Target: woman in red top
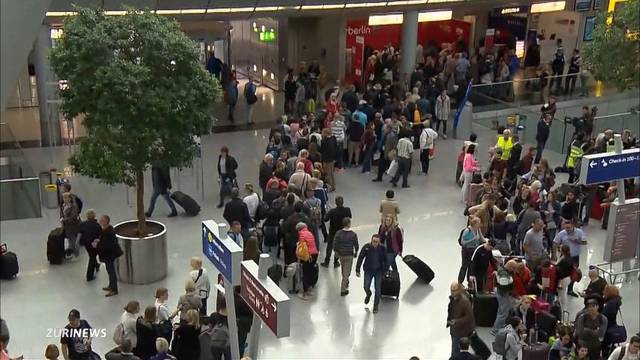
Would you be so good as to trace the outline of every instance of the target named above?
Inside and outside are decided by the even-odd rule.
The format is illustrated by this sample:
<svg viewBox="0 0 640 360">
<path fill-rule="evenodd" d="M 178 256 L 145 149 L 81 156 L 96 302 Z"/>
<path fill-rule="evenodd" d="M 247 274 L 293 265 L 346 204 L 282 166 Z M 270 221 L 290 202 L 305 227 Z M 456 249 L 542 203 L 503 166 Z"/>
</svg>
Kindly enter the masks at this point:
<svg viewBox="0 0 640 360">
<path fill-rule="evenodd" d="M 331 94 L 327 103 L 326 109 L 328 113 L 334 114 L 338 111 L 337 97 L 335 93 L 334 93 L 332 94 Z"/>
<path fill-rule="evenodd" d="M 362 173 L 367 173 L 371 171 L 371 165 L 374 151 L 375 151 L 376 134 L 375 133 L 375 123 L 372 121 L 367 124 L 366 129 L 361 139 L 360 145 L 362 149 L 361 151 L 363 154 Z"/>
</svg>

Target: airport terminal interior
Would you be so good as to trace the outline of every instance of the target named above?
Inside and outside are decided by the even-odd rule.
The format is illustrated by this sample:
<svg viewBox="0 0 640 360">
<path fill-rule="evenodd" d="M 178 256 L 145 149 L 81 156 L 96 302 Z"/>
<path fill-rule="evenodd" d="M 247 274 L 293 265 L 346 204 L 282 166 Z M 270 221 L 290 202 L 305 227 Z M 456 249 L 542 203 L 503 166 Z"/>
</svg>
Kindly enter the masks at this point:
<svg viewBox="0 0 640 360">
<path fill-rule="evenodd" d="M 135 336 L 122 319 L 146 316 L 145 307 L 156 306 L 156 289 L 168 288 L 167 308 L 173 313 L 184 294 L 187 279 L 200 283 L 192 274 L 191 258 L 200 257 L 210 284 L 207 307 L 190 352 L 176 329 L 187 327 L 187 311 L 173 319 L 174 339 L 168 346 L 178 359 L 462 359 L 455 343 L 463 336 L 476 359 L 578 359 L 578 347 L 589 347 L 588 359 L 638 359 L 640 343 L 640 214 L 638 198 L 640 191 L 640 98 L 637 80 L 625 89 L 595 78 L 585 50 L 601 39 L 595 21 L 608 12 L 619 18 L 638 6 L 639 0 L 498 1 L 260 0 L 128 0 L 40 1 L 2 0 L 2 91 L 0 141 L 1 179 L 0 274 L 11 272 L 11 252 L 16 255 L 20 271 L 0 280 L 0 359 L 44 359 L 48 344 L 55 344 L 61 359 L 119 359 L 132 351 L 142 359 L 171 359 L 126 348 Z M 109 216 L 111 225 L 137 219 L 136 187 L 102 181 L 82 174 L 69 162 L 96 133 L 84 121 L 84 113 L 70 120 L 63 115 L 65 97 L 58 95 L 74 84 L 56 76 L 48 54 L 55 46 L 65 46 L 65 21 L 82 16 L 73 5 L 104 10 L 105 18 L 126 17 L 123 5 L 152 11 L 157 17 L 176 19 L 180 30 L 197 48 L 202 73 L 221 84 L 217 100 L 206 107 L 209 125 L 198 137 L 199 150 L 187 166 L 154 171 L 146 164 L 143 205 L 145 211 L 158 184 L 170 178 L 169 192 L 188 194 L 202 209 L 189 215 L 175 198 L 176 217 L 161 195 L 149 219 L 163 223 L 167 234 L 150 240 L 119 236 L 115 243 L 124 253 L 116 261 L 117 291 L 103 291 L 112 285 L 104 263 L 91 282 L 86 279 L 89 256 L 83 245 L 75 255 L 67 238 L 61 264 L 51 264 L 51 233 L 72 210 L 84 222 L 88 209 Z M 330 245 L 320 229 L 314 235 L 319 253 L 307 261 L 296 245 L 292 261 L 287 237 L 276 260 L 280 290 L 266 285 L 274 280 L 255 277 L 267 295 L 284 301 L 273 308 L 285 329 L 278 337 L 263 315 L 256 315 L 238 350 L 228 345 L 204 355 L 204 337 L 215 332 L 204 323 L 217 319 L 223 286 L 220 264 L 210 259 L 202 222 L 242 226 L 244 257 L 249 260 L 247 240 L 258 229 L 259 252 L 268 253 L 263 225 L 273 218 L 259 219 L 255 205 L 246 224 L 229 217 L 229 195 L 219 207 L 221 188 L 229 174 L 230 156 L 238 163 L 235 172 L 240 199 L 250 194 L 245 184 L 251 184 L 262 202 L 268 196 L 261 187 L 268 179 L 303 200 L 316 190 L 328 195 L 326 212 L 333 211 L 340 196 L 351 212 L 351 224 L 366 264 L 357 278 L 355 258 L 347 292 L 340 286 L 345 269 L 321 265 Z M 374 270 L 376 278 L 382 276 L 382 300 L 366 302 L 363 284 L 378 253 L 368 245 L 381 226 L 381 204 L 391 190 L 398 209 L 397 224 L 402 230 L 400 248 L 386 234 L 381 244 L 392 248 L 398 270 Z M 514 249 L 486 253 L 484 288 L 474 293 L 470 273 L 462 273 L 462 300 L 450 298 L 464 260 L 468 233 L 479 250 L 513 238 Z M 590 330 L 579 313 L 593 301 L 606 316 L 625 328 L 626 337 L 614 345 L 612 320 L 593 345 L 586 340 Z M 467 335 L 451 336 L 452 301 L 467 301 L 476 325 Z M 90 349 L 60 335 L 76 315 L 104 333 L 90 337 Z M 520 243 L 534 236 L 540 223 L 545 227 L 541 254 Z M 495 344 L 506 325 L 516 346 L 502 355 Z M 556 270 L 576 259 L 577 278 L 568 296 L 566 287 L 574 273 L 556 277 Z M 523 299 L 534 299 L 535 316 L 516 322 Z M 582 243 L 552 235 L 572 225 L 583 234 Z M 211 251 L 233 252 L 237 245 L 222 234 Z M 415 255 L 436 275 L 426 282 L 419 269 L 405 255 Z M 393 297 L 383 291 L 394 271 L 399 275 L 400 291 Z M 579 197 L 573 217 L 564 218 L 567 192 Z M 571 327 L 574 344 L 567 349 L 556 332 Z M 346 165 L 352 147 L 362 148 L 361 163 Z M 570 242 L 570 256 L 556 256 L 555 242 Z M 494 330 L 493 320 L 506 309 L 507 297 L 513 310 Z M 553 333 L 541 335 L 545 317 L 552 317 Z M 278 161 L 285 149 L 299 159 L 310 161 Z M 140 303 L 136 314 L 122 313 L 131 300 Z M 495 229 L 506 221 L 512 225 L 502 239 Z M 600 277 L 609 284 L 596 291 L 591 281 Z M 336 145 L 339 161 L 329 161 L 331 143 Z M 501 280 L 506 271 L 511 282 L 506 295 Z M 290 291 L 297 279 L 310 291 Z M 550 281 L 544 259 L 556 264 Z M 631 352 L 625 357 L 616 357 L 618 344 Z M 245 302 L 245 281 L 235 302 Z M 467 255 L 473 269 L 479 268 L 475 255 Z M 626 63 L 640 64 L 637 50 Z M 390 133 L 397 139 L 389 159 Z M 510 266 L 530 274 L 524 281 Z M 65 341 L 80 352 L 67 355 Z M 275 215 L 283 228 L 290 217 Z M 615 192 L 624 185 L 626 202 Z M 292 241 L 305 243 L 303 230 Z M 66 183 L 74 197 L 62 196 Z M 482 206 L 498 199 L 497 209 Z M 125 341 L 115 341 L 121 327 Z M 512 159 L 518 146 L 523 158 Z M 265 177 L 265 158 L 272 158 Z M 220 164 L 223 146 L 229 154 Z M 551 195 L 563 197 L 549 205 Z M 77 197 L 82 204 L 64 203 Z M 468 224 L 481 221 L 480 230 Z"/>
</svg>

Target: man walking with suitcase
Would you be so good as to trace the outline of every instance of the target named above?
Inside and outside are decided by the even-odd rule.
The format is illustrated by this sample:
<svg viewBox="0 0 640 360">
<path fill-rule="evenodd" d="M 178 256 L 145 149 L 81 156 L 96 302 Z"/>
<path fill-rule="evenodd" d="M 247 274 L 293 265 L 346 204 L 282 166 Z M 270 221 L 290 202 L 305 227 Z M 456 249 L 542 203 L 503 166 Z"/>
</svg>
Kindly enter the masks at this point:
<svg viewBox="0 0 640 360">
<path fill-rule="evenodd" d="M 151 217 L 155 207 L 156 200 L 160 194 L 164 198 L 171 210 L 171 212 L 167 217 L 173 217 L 177 216 L 177 211 L 174 203 L 169 194 L 169 190 L 172 188 L 169 168 L 157 166 L 152 166 L 152 178 L 153 192 L 150 201 L 149 208 L 145 215 L 147 218 Z"/>
<path fill-rule="evenodd" d="M 359 247 L 357 234 L 350 229 L 351 223 L 351 219 L 347 217 L 343 219 L 343 228 L 335 234 L 334 243 L 333 247 L 337 258 L 339 258 L 340 262 L 342 278 L 341 283 L 341 296 L 345 296 L 349 293 L 348 289 L 349 285 L 349 277 L 351 273 L 354 258 L 356 257 Z"/>
<path fill-rule="evenodd" d="M 370 243 L 364 245 L 358 257 L 356 267 L 356 276 L 360 278 L 360 270 L 362 265 L 364 272 L 364 288 L 366 295 L 364 302 L 365 304 L 369 303 L 372 293 L 370 288 L 372 281 L 375 281 L 374 286 L 375 293 L 373 310 L 372 311 L 374 314 L 378 312 L 378 307 L 381 296 L 382 279 L 385 271 L 388 267 L 386 264 L 386 250 L 385 246 L 381 245 L 379 235 L 373 234 Z"/>
</svg>

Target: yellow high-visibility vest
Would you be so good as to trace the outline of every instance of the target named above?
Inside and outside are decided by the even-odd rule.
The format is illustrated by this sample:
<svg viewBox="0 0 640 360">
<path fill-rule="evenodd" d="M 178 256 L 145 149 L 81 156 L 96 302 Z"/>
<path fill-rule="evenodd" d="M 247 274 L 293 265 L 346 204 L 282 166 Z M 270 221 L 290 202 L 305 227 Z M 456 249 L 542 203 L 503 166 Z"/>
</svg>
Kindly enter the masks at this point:
<svg viewBox="0 0 640 360">
<path fill-rule="evenodd" d="M 569 168 L 574 168 L 575 166 L 576 160 L 580 158 L 584 155 L 584 152 L 581 146 L 577 146 L 572 143 L 570 148 L 570 152 L 568 158 L 567 157 L 566 167 Z"/>
<path fill-rule="evenodd" d="M 498 139 L 496 146 L 497 147 L 502 149 L 502 159 L 507 161 L 510 157 L 510 152 L 513 146 L 513 142 L 511 137 L 506 141 L 505 142 L 504 136 L 499 136 Z"/>
</svg>

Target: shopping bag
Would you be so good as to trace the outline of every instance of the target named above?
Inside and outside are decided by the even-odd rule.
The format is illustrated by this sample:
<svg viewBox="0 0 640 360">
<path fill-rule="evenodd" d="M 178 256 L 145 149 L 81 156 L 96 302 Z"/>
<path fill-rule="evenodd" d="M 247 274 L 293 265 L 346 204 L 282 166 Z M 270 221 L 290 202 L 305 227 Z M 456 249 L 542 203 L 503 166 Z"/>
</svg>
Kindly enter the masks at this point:
<svg viewBox="0 0 640 360">
<path fill-rule="evenodd" d="M 396 175 L 398 168 L 398 164 L 397 160 L 394 159 L 390 164 L 390 165 L 386 173 L 390 176 L 393 177 Z"/>
</svg>

